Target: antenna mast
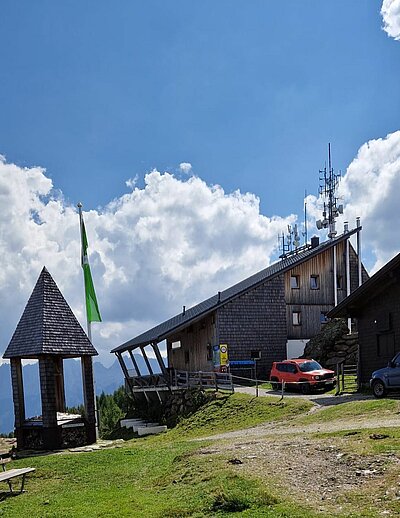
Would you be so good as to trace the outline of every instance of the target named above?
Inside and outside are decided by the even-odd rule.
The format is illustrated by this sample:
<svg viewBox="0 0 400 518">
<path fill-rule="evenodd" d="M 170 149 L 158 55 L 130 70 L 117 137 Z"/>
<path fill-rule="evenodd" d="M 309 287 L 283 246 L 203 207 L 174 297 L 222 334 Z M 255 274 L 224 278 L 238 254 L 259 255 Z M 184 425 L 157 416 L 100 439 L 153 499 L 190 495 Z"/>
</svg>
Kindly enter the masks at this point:
<svg viewBox="0 0 400 518">
<path fill-rule="evenodd" d="M 320 177 L 319 196 L 324 199 L 323 212 L 323 219 L 316 222 L 317 229 L 328 228 L 329 230 L 328 237 L 332 239 L 337 235 L 336 226 L 336 218 L 341 214 L 343 214 L 343 205 L 337 205 L 338 199 L 336 192 L 341 177 L 340 173 L 335 173 L 332 166 L 331 155 L 331 146 L 329 142 L 328 147 L 328 170 L 325 164 L 324 169 L 319 171 Z"/>
<path fill-rule="evenodd" d="M 304 239 L 304 244 L 306 245 L 308 241 L 308 237 L 307 220 L 307 190 L 305 190 L 304 207 L 304 231 L 302 232 Z"/>
</svg>

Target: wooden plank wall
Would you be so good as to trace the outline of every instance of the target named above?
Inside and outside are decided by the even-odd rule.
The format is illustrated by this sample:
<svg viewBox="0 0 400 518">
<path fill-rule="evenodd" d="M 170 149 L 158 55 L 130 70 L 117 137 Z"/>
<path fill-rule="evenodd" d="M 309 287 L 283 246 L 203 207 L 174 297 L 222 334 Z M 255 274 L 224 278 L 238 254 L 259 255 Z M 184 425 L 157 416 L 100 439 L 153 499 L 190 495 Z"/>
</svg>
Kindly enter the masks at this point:
<svg viewBox="0 0 400 518">
<path fill-rule="evenodd" d="M 373 371 L 386 366 L 389 360 L 395 353 L 400 351 L 400 284 L 398 280 L 397 282 L 380 287 L 384 289 L 374 298 L 368 301 L 360 316 L 358 318 L 358 327 L 360 351 L 360 382 L 367 385 Z M 378 339 L 380 335 L 388 335 L 394 333 L 394 351 L 378 350 Z M 390 329 L 381 331 L 375 322 L 385 317 L 389 317 Z"/>
<path fill-rule="evenodd" d="M 177 369 L 189 371 L 200 371 L 198 370 L 208 371 L 213 370 L 212 361 L 207 359 L 207 344 L 213 345 L 218 343 L 217 337 L 216 314 L 214 313 L 189 326 L 180 332 L 169 336 L 167 340 L 168 362 L 169 366 Z M 178 349 L 172 349 L 171 342 L 181 341 L 181 347 Z"/>
<path fill-rule="evenodd" d="M 310 338 L 319 332 L 322 326 L 321 319 L 321 312 L 327 312 L 334 307 L 333 257 L 333 247 L 285 273 L 285 289 L 287 306 L 286 311 L 288 339 L 305 339 Z M 341 277 L 341 286 L 337 291 L 338 303 L 347 296 L 346 283 L 346 241 L 336 244 L 337 268 L 337 275 Z M 350 245 L 350 283 L 352 292 L 358 285 L 358 260 L 354 249 Z M 310 284 L 311 275 L 319 275 L 319 289 L 311 289 Z M 291 289 L 291 275 L 299 275 L 299 288 Z M 296 311 L 301 312 L 301 325 L 293 325 L 293 315 Z M 363 267 L 363 280 L 367 279 L 368 275 Z"/>
</svg>

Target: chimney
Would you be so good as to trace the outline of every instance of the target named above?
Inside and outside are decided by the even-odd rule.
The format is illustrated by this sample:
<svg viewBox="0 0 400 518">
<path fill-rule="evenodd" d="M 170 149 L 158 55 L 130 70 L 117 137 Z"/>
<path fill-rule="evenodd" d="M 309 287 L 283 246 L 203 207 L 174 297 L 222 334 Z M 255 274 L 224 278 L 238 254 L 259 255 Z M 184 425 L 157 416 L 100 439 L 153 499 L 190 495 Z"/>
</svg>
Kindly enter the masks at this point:
<svg viewBox="0 0 400 518">
<path fill-rule="evenodd" d="M 182 316 L 186 315 L 185 314 L 186 308 L 184 304 L 183 307 Z"/>
<path fill-rule="evenodd" d="M 319 245 L 319 237 L 317 236 L 313 236 L 311 239 L 311 247 L 312 249 L 318 247 Z"/>
<path fill-rule="evenodd" d="M 344 224 L 344 233 L 347 233 L 349 230 L 349 225 L 347 221 L 345 221 Z"/>
<path fill-rule="evenodd" d="M 218 303 L 220 303 L 221 299 L 221 293 L 222 292 L 218 291 Z"/>
</svg>

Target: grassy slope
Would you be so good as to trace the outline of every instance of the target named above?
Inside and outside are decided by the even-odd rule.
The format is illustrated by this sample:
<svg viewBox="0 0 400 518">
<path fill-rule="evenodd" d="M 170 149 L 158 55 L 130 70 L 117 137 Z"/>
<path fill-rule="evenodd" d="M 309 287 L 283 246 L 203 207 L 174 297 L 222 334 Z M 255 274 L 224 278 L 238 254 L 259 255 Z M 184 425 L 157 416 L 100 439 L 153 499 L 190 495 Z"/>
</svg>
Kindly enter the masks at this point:
<svg viewBox="0 0 400 518">
<path fill-rule="evenodd" d="M 254 398 L 240 394 L 214 401 L 176 428 L 161 437 L 154 437 L 129 441 L 123 448 L 88 453 L 52 455 L 20 460 L 14 463 L 15 467 L 31 465 L 36 467 L 36 473 L 29 477 L 27 484 L 28 493 L 0 501 L 0 517 L 122 517 L 126 516 L 152 518 L 232 516 L 282 518 L 311 518 L 316 515 L 311 511 L 281 499 L 266 476 L 262 482 L 247 479 L 234 473 L 224 457 L 197 454 L 199 443 L 188 440 L 192 437 L 249 426 L 271 420 L 277 421 L 304 415 L 310 404 L 302 400 L 289 400 L 278 403 L 276 398 Z M 379 402 L 383 407 L 387 403 Z"/>
<path fill-rule="evenodd" d="M 381 400 L 374 399 L 349 402 L 330 406 L 318 412 L 301 417 L 298 421 L 304 424 L 318 422 L 323 422 L 333 420 L 354 419 L 355 429 L 357 426 L 357 418 L 360 418 L 364 416 L 369 418 L 380 417 L 392 417 L 399 416 L 399 423 L 400 421 L 400 401 L 396 399 L 385 398 Z"/>
<path fill-rule="evenodd" d="M 305 413 L 313 406 L 309 401 L 291 398 L 281 402 L 279 397 L 254 397 L 238 393 L 231 396 L 221 395 L 203 407 L 194 415 L 187 419 L 183 419 L 173 432 L 176 436 L 185 437 L 200 437 L 233 430 L 255 426 L 261 423 L 275 421 L 292 419 Z"/>
</svg>

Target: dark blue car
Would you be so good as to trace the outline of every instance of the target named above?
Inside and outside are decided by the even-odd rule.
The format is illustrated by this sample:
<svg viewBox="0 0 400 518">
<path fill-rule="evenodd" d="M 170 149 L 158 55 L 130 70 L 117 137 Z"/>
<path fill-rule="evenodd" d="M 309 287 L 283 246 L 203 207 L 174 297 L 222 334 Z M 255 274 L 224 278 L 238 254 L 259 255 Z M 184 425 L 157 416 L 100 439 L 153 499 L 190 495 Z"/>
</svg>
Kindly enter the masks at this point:
<svg viewBox="0 0 400 518">
<path fill-rule="evenodd" d="M 387 367 L 380 369 L 372 373 L 372 377 L 370 381 L 370 385 L 372 389 L 373 393 L 376 398 L 380 398 L 385 396 L 390 390 L 400 389 L 400 352 L 389 362 Z"/>
</svg>

